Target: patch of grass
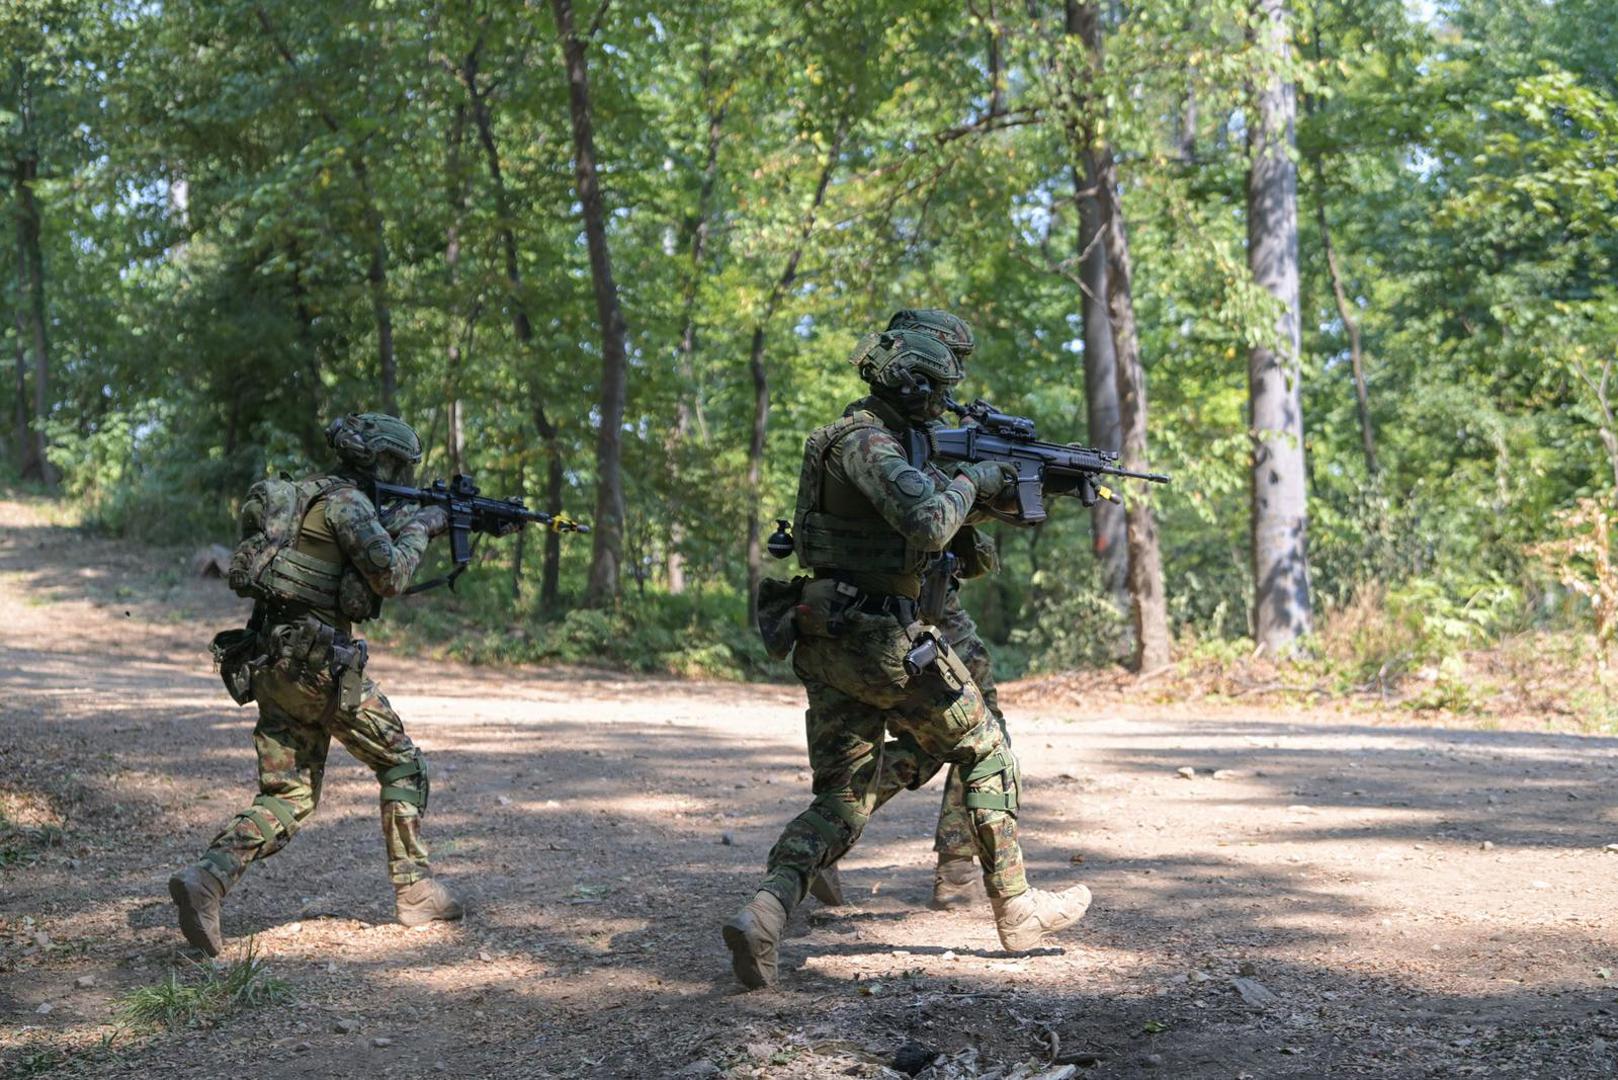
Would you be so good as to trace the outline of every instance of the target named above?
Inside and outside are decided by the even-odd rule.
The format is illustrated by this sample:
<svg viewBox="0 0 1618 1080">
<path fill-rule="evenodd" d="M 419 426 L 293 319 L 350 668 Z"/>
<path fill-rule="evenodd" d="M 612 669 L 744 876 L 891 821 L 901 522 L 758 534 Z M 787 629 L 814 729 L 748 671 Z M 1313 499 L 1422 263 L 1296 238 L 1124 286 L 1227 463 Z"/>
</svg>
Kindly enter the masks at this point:
<svg viewBox="0 0 1618 1080">
<path fill-rule="evenodd" d="M 120 1021 L 135 1030 L 178 1029 L 212 1026 L 239 1012 L 260 1006 L 285 1002 L 291 998 L 291 990 L 286 982 L 269 974 L 266 963 L 257 955 L 254 943 L 250 939 L 246 955 L 231 964 L 195 964 L 184 975 L 173 969 L 161 983 L 135 989 L 122 997 L 118 1014 Z"/>
<path fill-rule="evenodd" d="M 0 869 L 30 865 L 40 859 L 43 849 L 61 846 L 65 840 L 65 831 L 55 825 L 46 825 L 35 827 L 17 826 L 0 812 Z"/>
</svg>

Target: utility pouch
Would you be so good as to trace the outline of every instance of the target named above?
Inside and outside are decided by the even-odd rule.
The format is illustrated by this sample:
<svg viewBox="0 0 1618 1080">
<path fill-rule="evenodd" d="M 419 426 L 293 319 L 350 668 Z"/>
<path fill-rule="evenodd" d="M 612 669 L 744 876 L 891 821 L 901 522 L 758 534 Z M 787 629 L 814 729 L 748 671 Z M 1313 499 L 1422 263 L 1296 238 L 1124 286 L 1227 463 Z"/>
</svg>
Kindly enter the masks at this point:
<svg viewBox="0 0 1618 1080">
<path fill-rule="evenodd" d="M 854 585 L 832 578 L 820 578 L 806 581 L 796 611 L 796 626 L 799 633 L 805 636 L 834 638 L 841 635 L 844 629 L 844 617 L 862 595 Z"/>
<path fill-rule="evenodd" d="M 810 579 L 799 576 L 787 581 L 765 577 L 760 583 L 757 604 L 757 627 L 769 658 L 776 660 L 786 659 L 799 636 L 795 616 L 804 585 Z"/>
<path fill-rule="evenodd" d="M 335 644 L 332 649 L 332 672 L 336 682 L 335 690 L 339 709 L 350 712 L 359 707 L 364 697 L 364 669 L 368 660 L 368 650 L 365 642 L 361 640 Z"/>
<path fill-rule="evenodd" d="M 958 558 L 955 574 L 959 579 L 968 580 L 998 571 L 1000 567 L 998 550 L 991 536 L 975 527 L 968 525 L 961 528 L 952 539 L 948 549 Z"/>
<path fill-rule="evenodd" d="M 258 645 L 258 634 L 250 629 L 241 628 L 222 631 L 214 636 L 210 648 L 216 667 L 231 698 L 237 705 L 244 705 L 254 700 L 252 677 L 258 661 L 262 660 Z"/>
<path fill-rule="evenodd" d="M 937 624 L 944 620 L 950 589 L 955 586 L 959 560 L 952 551 L 947 550 L 932 558 L 925 571 L 918 603 L 921 618 L 929 623 Z"/>
</svg>

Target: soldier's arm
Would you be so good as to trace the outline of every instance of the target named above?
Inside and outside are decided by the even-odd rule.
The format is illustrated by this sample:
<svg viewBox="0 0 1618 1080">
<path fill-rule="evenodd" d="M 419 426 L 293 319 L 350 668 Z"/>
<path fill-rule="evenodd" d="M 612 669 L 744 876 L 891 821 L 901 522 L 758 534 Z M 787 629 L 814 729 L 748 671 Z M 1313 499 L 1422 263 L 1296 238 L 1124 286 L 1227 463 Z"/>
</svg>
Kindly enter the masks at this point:
<svg viewBox="0 0 1618 1080">
<path fill-rule="evenodd" d="M 341 488 L 327 496 L 327 519 L 343 552 L 363 576 L 377 596 L 390 597 L 400 594 L 408 587 L 426 549 L 430 538 L 426 524 L 410 518 L 391 536 L 369 499 L 357 489 Z"/>
<path fill-rule="evenodd" d="M 967 477 L 957 476 L 940 490 L 926 473 L 910 464 L 899 442 L 885 432 L 867 429 L 855 431 L 841 444 L 841 463 L 847 476 L 909 544 L 926 551 L 941 551 L 965 521 L 976 497 L 976 485 Z"/>
</svg>

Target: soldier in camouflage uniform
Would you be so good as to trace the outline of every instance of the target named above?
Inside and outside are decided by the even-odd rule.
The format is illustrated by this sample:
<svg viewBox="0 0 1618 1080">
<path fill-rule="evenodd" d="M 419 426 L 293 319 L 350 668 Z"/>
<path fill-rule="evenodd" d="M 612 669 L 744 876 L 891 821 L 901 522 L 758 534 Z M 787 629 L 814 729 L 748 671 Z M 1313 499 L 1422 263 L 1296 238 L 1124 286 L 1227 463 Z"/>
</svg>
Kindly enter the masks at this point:
<svg viewBox="0 0 1618 1080">
<path fill-rule="evenodd" d="M 363 675 L 365 644 L 351 637 L 352 622 L 378 614 L 381 598 L 398 595 L 407 588 L 430 540 L 448 529 L 447 515 L 439 506 L 382 515 L 368 492 L 372 480 L 406 484 L 422 454 L 418 436 L 408 425 L 392 416 L 367 412 L 333 422 L 326 433 L 342 464 L 332 475 L 257 484 L 243 505 L 243 533 L 251 536 L 276 514 L 291 515 L 291 535 L 282 548 L 265 547 L 265 562 L 251 594 L 259 598 L 248 631 L 226 632 L 241 639 L 238 657 L 223 663 L 228 686 L 234 677 L 244 689 L 238 700 L 258 700 L 259 719 L 254 732 L 260 794 L 215 837 L 199 862 L 176 873 L 168 882 L 186 940 L 213 956 L 220 952 L 219 902 L 251 864 L 283 849 L 318 805 L 328 749 L 333 736 L 379 780 L 382 830 L 399 921 L 407 926 L 461 917 L 461 905 L 431 873 L 419 826 L 429 794 L 426 763 L 378 686 Z M 232 584 L 246 592 L 233 559 Z M 237 556 L 253 545 L 245 538 Z"/>
<path fill-rule="evenodd" d="M 812 433 L 806 443 L 793 528 L 799 561 L 815 573 L 796 602 L 794 670 L 807 689 L 806 719 L 815 800 L 785 830 L 769 854 L 767 876 L 753 899 L 722 927 L 737 978 L 750 989 L 776 982 L 779 941 L 790 913 L 818 876 L 854 845 L 871 814 L 900 788 L 918 788 L 946 765 L 959 765 L 971 836 L 1002 944 L 1022 951 L 1081 918 L 1090 901 L 1083 885 L 1056 894 L 1029 889 L 1016 836 L 1017 767 L 999 725 L 988 712 L 982 691 L 957 653 L 945 648 L 937 661 L 912 674 L 903 665 L 913 646 L 943 635 L 919 618 L 924 576 L 953 544 L 979 502 L 992 499 L 1015 477 L 999 463 L 960 464 L 949 477 L 930 462 L 929 424 L 942 416 L 945 399 L 964 373 L 959 359 L 932 334 L 903 329 L 864 339 L 852 358 L 873 393 L 848 407 L 842 419 Z"/>
<path fill-rule="evenodd" d="M 937 856 L 930 906 L 937 910 L 966 909 L 987 899 L 975 861 L 976 850 L 971 819 L 964 802 L 964 773 L 959 765 L 951 764 L 948 768 L 933 846 Z M 1000 706 L 990 653 L 978 634 L 976 624 L 960 602 L 958 584 L 951 583 L 944 612 L 937 624 L 947 642 L 965 663 L 1008 747 L 1011 741 Z M 932 334 L 964 365 L 976 347 L 970 327 L 956 315 L 937 309 L 904 309 L 894 313 L 886 329 Z M 969 524 L 962 526 L 954 546 L 964 552 L 957 579 L 976 577 L 998 569 L 998 554 L 991 540 Z M 810 885 L 811 894 L 832 907 L 844 902 L 836 866 L 827 866 Z M 884 776 L 884 784 L 899 787 L 894 777 Z"/>
<path fill-rule="evenodd" d="M 936 865 L 931 906 L 939 911 L 968 907 L 985 899 L 981 877 L 974 865 L 975 848 L 971 818 L 966 808 L 964 774 L 960 765 L 949 765 L 935 837 Z M 945 638 L 966 665 L 1008 747 L 1011 739 L 999 704 L 991 656 L 977 632 L 976 625 L 960 601 L 958 588 L 952 583 L 945 612 L 938 625 Z M 888 330 L 912 330 L 935 335 L 964 366 L 976 346 L 969 326 L 958 317 L 935 308 L 897 311 L 888 323 Z M 968 524 L 962 531 L 971 533 L 971 543 L 956 545 L 978 556 L 962 560 L 962 577 L 975 577 L 998 569 L 998 554 L 991 540 Z"/>
</svg>

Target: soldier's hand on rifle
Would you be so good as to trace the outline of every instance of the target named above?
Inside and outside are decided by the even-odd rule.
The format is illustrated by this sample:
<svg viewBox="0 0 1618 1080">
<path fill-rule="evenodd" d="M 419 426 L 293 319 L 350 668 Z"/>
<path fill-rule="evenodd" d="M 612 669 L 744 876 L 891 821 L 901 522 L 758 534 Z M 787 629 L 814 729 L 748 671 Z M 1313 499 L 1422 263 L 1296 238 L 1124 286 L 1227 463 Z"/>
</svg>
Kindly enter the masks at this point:
<svg viewBox="0 0 1618 1080">
<path fill-rule="evenodd" d="M 449 517 L 447 512 L 442 506 L 428 506 L 420 509 L 416 514 L 413 521 L 422 525 L 426 528 L 429 538 L 434 538 L 448 531 L 449 527 Z"/>
<path fill-rule="evenodd" d="M 981 500 L 991 500 L 1009 485 L 1016 482 L 1018 474 L 1015 466 L 1005 462 L 993 461 L 963 463 L 958 465 L 957 473 L 972 480 L 977 490 L 977 498 Z"/>
</svg>

